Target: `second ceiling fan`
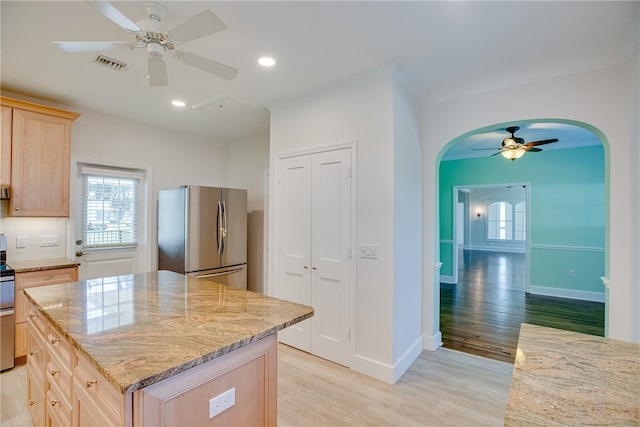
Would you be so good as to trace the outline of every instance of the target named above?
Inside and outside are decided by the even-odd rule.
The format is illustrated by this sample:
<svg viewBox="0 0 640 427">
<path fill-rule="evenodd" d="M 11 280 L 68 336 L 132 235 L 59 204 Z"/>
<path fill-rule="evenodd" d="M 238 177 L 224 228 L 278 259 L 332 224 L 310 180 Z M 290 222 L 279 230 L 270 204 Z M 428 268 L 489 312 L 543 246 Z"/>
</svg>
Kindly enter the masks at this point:
<svg viewBox="0 0 640 427">
<path fill-rule="evenodd" d="M 166 86 L 168 82 L 167 72 L 164 54 L 169 53 L 181 61 L 209 73 L 231 81 L 238 74 L 238 70 L 216 61 L 189 52 L 177 50 L 175 46 L 222 31 L 227 28 L 223 21 L 211 10 L 206 10 L 167 30 L 162 23 L 167 11 L 163 6 L 157 3 L 149 2 L 144 5 L 148 18 L 135 23 L 123 14 L 107 1 L 86 1 L 90 5 L 119 26 L 135 36 L 135 41 L 131 42 L 109 41 L 52 42 L 59 48 L 68 52 L 84 52 L 139 48 L 144 46 L 147 51 L 148 70 L 147 75 L 150 86 Z"/>
<path fill-rule="evenodd" d="M 474 149 L 477 150 L 499 150 L 498 152 L 492 155 L 493 156 L 500 154 L 504 157 L 513 161 L 523 156 L 527 152 L 539 152 L 543 149 L 535 147 L 555 142 L 559 142 L 557 138 L 529 142 L 525 142 L 524 138 L 516 137 L 515 134 L 521 127 L 514 126 L 504 129 L 511 134 L 511 135 L 502 141 L 502 147 L 500 148 Z"/>
</svg>

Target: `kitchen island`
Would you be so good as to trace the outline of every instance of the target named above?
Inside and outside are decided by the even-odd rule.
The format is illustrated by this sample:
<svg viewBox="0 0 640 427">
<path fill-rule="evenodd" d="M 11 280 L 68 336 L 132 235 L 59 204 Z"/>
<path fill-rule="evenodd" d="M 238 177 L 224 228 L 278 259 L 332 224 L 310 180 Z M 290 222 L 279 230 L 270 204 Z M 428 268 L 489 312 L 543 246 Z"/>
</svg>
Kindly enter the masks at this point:
<svg viewBox="0 0 640 427">
<path fill-rule="evenodd" d="M 276 425 L 276 332 L 312 316 L 313 308 L 165 271 L 138 274 L 120 276 L 28 289 L 25 294 L 31 304 L 29 315 L 30 346 L 27 361 L 29 403 L 34 424 L 91 425 L 212 425 L 222 424 Z"/>
<path fill-rule="evenodd" d="M 522 323 L 504 424 L 506 426 L 542 426 L 599 425 L 640 426 L 640 344 L 527 324 Z"/>
</svg>

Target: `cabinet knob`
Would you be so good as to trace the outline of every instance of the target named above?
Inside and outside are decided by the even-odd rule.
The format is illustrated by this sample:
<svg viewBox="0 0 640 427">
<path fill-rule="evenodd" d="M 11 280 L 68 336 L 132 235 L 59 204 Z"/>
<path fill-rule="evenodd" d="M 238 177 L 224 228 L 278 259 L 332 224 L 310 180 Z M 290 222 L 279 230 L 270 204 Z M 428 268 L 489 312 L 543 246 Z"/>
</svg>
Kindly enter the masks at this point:
<svg viewBox="0 0 640 427">
<path fill-rule="evenodd" d="M 51 338 L 50 342 L 52 343 L 50 344 L 55 344 L 59 342 L 61 340 L 57 338 Z"/>
<path fill-rule="evenodd" d="M 51 373 L 52 376 L 54 376 L 58 374 L 59 373 L 61 372 L 58 370 L 52 370 Z"/>
<path fill-rule="evenodd" d="M 38 353 L 38 351 L 31 351 L 30 354 L 30 356 L 36 356 Z"/>
<path fill-rule="evenodd" d="M 29 400 L 29 406 L 32 406 L 38 403 L 38 401 Z"/>
<path fill-rule="evenodd" d="M 98 381 L 96 380 L 92 381 L 88 380 L 86 382 L 87 388 L 91 388 L 93 385 L 97 384 Z"/>
<path fill-rule="evenodd" d="M 32 312 L 29 312 L 28 315 L 30 318 L 36 317 L 38 315 Z"/>
<path fill-rule="evenodd" d="M 54 407 L 62 402 L 59 400 L 54 400 L 52 401 L 51 402 L 51 406 Z"/>
</svg>

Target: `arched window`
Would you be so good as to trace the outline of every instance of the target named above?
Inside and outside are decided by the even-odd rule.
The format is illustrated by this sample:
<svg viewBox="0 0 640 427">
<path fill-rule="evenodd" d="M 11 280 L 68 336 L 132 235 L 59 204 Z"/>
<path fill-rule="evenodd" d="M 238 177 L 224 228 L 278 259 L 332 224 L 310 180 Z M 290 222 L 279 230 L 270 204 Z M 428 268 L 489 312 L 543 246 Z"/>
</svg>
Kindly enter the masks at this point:
<svg viewBox="0 0 640 427">
<path fill-rule="evenodd" d="M 487 240 L 514 241 L 522 241 L 526 240 L 526 205 L 525 201 L 514 204 L 504 201 L 494 202 L 488 205 L 487 230 Z"/>
</svg>

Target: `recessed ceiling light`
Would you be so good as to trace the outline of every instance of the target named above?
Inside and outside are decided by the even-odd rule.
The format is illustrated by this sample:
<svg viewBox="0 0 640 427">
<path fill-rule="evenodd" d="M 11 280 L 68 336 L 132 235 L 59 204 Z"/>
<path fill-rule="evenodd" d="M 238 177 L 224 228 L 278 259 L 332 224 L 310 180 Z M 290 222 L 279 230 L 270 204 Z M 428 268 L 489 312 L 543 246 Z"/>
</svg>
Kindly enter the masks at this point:
<svg viewBox="0 0 640 427">
<path fill-rule="evenodd" d="M 268 67 L 274 66 L 276 61 L 273 58 L 269 57 L 261 57 L 258 59 L 258 63 L 263 66 Z"/>
<path fill-rule="evenodd" d="M 182 101 L 178 100 L 174 100 L 170 102 L 172 103 L 171 104 L 177 107 L 182 107 L 186 106 L 186 103 Z"/>
</svg>

